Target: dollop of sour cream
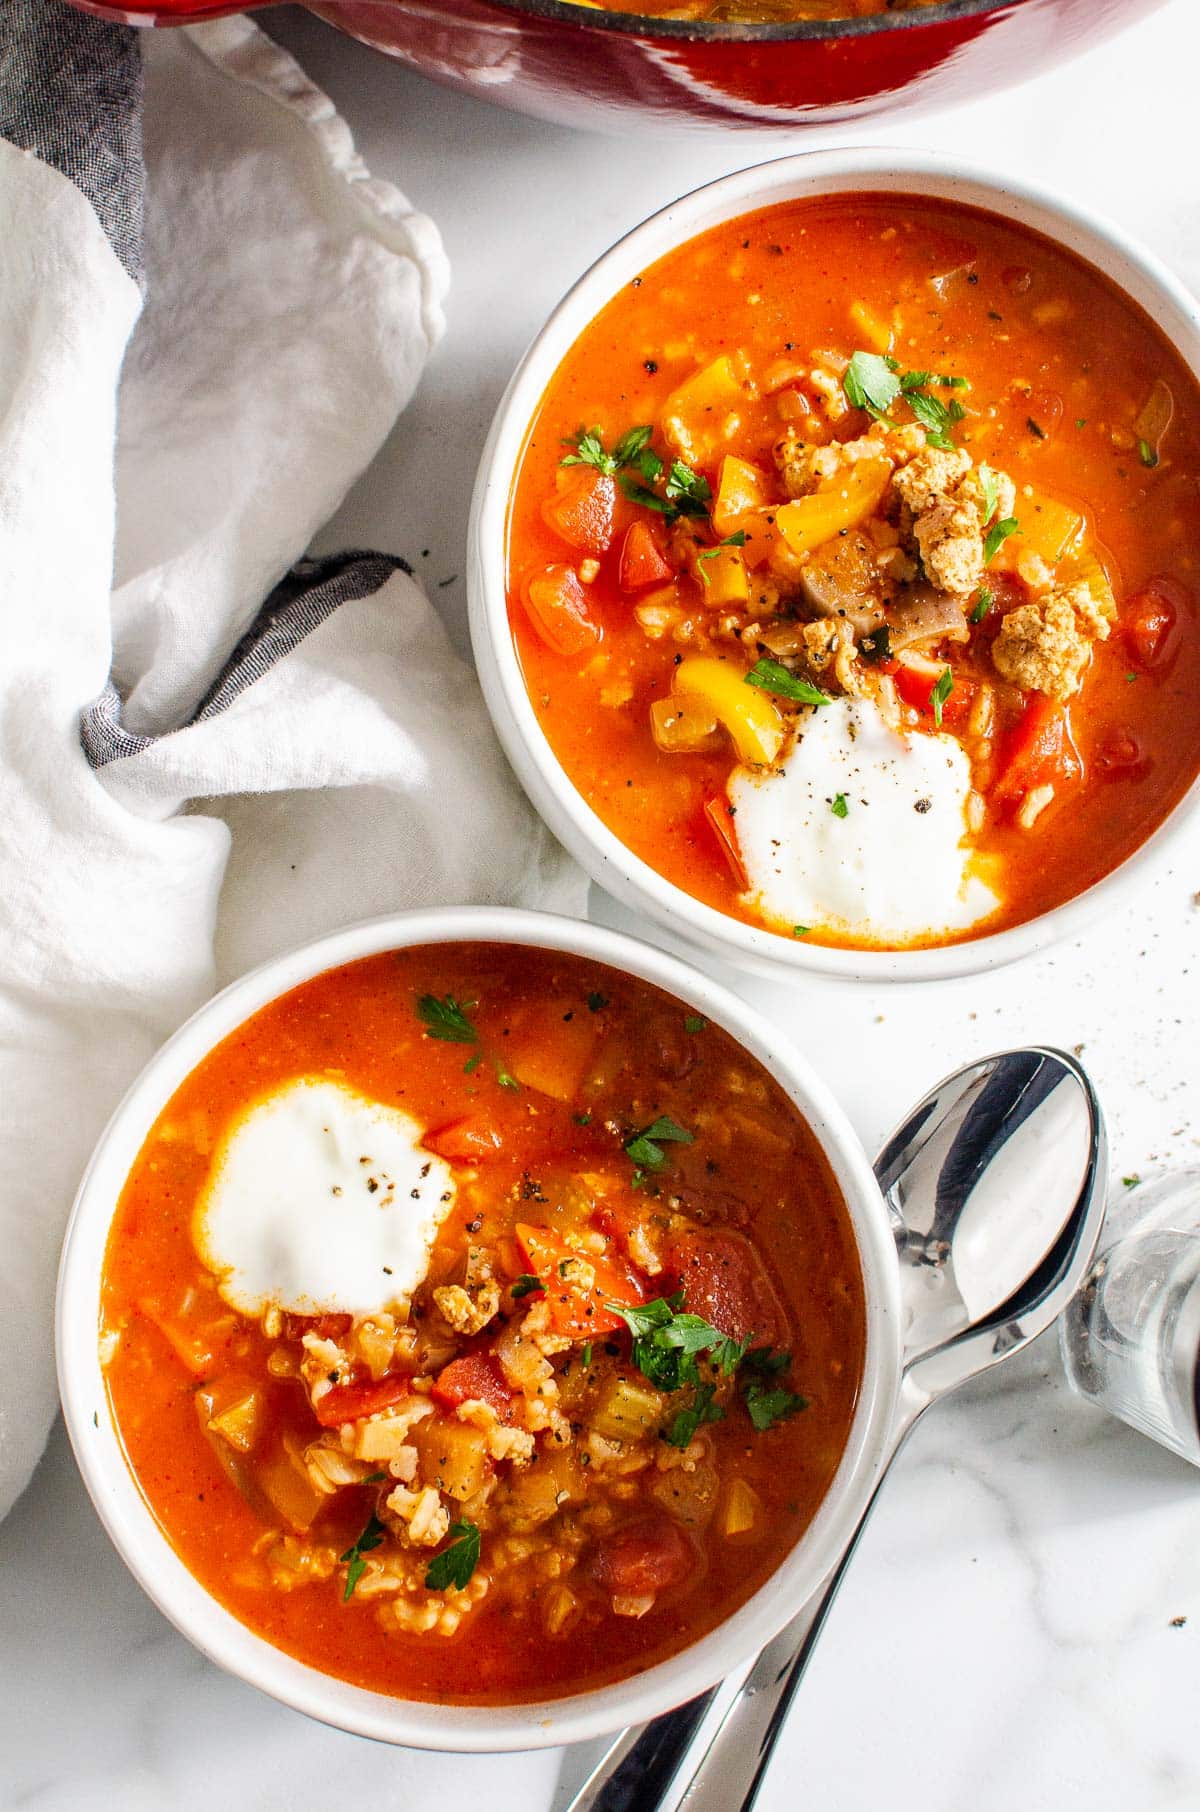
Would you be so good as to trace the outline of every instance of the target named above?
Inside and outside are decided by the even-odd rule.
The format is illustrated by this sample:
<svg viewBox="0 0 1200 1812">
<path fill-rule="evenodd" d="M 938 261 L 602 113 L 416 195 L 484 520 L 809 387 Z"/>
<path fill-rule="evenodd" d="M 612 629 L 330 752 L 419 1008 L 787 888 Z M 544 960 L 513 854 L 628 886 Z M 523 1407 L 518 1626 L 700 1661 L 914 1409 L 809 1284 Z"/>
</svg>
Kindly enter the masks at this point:
<svg viewBox="0 0 1200 1812">
<path fill-rule="evenodd" d="M 1001 902 L 988 884 L 972 871 L 965 812 L 971 781 L 969 761 L 959 742 L 945 733 L 908 733 L 890 728 L 873 701 L 841 699 L 805 712 L 782 760 L 769 770 L 738 767 L 727 784 L 738 845 L 750 886 L 744 898 L 767 922 L 825 930 L 892 946 L 968 929 L 993 913 Z"/>
<path fill-rule="evenodd" d="M 218 1277 L 220 1294 L 236 1311 L 258 1318 L 271 1306 L 298 1313 L 372 1313 L 409 1294 L 424 1280 L 437 1231 L 455 1199 L 454 1179 L 446 1162 L 419 1145 L 424 1129 L 408 1114 L 326 1079 L 304 1078 L 288 1083 L 250 1106 L 223 1139 L 193 1217 L 193 1240 L 204 1263 Z"/>
</svg>

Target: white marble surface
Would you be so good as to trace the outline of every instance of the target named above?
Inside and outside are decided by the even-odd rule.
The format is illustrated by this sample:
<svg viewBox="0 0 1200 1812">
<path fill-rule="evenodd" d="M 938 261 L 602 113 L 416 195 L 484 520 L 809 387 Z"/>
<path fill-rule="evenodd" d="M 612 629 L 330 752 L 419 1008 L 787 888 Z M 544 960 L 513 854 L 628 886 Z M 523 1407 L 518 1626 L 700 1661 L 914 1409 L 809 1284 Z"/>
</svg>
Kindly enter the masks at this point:
<svg viewBox="0 0 1200 1812">
<path fill-rule="evenodd" d="M 966 1812 L 1065 1812 L 1110 1805 L 1136 1812 L 1194 1812 L 1200 1805 L 1200 1478 L 1193 1470 L 1069 1397 L 1053 1340 L 927 1420 L 896 1468 L 807 1678 L 760 1801 L 760 1812 Z M 557 1754 L 469 1759 L 395 1752 L 314 1725 L 212 1669 L 144 1601 L 95 1520 L 59 1431 L 27 1496 L 0 1531 L 0 1810 L 40 1812 L 304 1812 L 337 1804 L 392 1809 L 433 1802 L 440 1812 L 547 1812 L 560 1766 Z M 625 228 L 685 187 L 799 143 L 740 137 L 659 145 L 577 138 L 455 98 L 394 69 L 298 13 L 270 20 L 348 117 L 371 168 L 401 182 L 441 223 L 455 269 L 450 332 L 415 403 L 322 542 L 382 546 L 410 555 L 465 644 L 461 574 L 468 493 L 483 431 L 517 353 L 571 277 Z M 1116 1177 L 1195 1161 L 1200 849 L 1084 943 L 985 980 L 878 992 L 837 987 L 747 990 L 787 1023 L 838 1091 L 870 1148 L 923 1087 L 960 1060 L 1006 1043 L 1046 1040 L 1083 1050 L 1109 1109 Z M 1200 17 L 1195 0 L 1173 0 L 1150 24 L 1014 97 L 856 137 L 953 147 L 1004 167 L 1031 171 L 1117 216 L 1196 281 L 1200 276 L 1195 160 Z"/>
</svg>

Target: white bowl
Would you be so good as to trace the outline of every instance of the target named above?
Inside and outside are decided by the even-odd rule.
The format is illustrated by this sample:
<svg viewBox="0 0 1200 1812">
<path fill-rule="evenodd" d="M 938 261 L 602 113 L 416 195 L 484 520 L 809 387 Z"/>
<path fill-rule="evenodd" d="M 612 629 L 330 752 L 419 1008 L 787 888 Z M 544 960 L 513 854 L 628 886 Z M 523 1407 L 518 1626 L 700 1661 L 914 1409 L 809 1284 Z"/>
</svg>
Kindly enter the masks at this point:
<svg viewBox="0 0 1200 1812">
<path fill-rule="evenodd" d="M 842 1111 L 785 1037 L 734 996 L 682 963 L 620 933 L 548 915 L 492 908 L 459 908 L 388 916 L 334 933 L 263 966 L 223 991 L 183 1026 L 148 1065 L 115 1113 L 85 1173 L 68 1228 L 59 1277 L 56 1330 L 59 1381 L 68 1430 L 83 1477 L 102 1521 L 133 1574 L 164 1614 L 212 1660 L 298 1710 L 354 1733 L 396 1743 L 456 1751 L 517 1750 L 584 1740 L 652 1717 L 711 1686 L 770 1640 L 810 1597 L 838 1556 L 868 1501 L 896 1406 L 901 1346 L 897 1261 L 884 1205 L 869 1164 Z M 439 1705 L 393 1698 L 332 1678 L 282 1652 L 251 1631 L 211 1597 L 178 1557 L 136 1485 L 109 1410 L 98 1350 L 101 1274 L 110 1223 L 124 1182 L 155 1119 L 179 1085 L 215 1045 L 266 1003 L 331 967 L 392 948 L 473 940 L 513 943 L 579 954 L 641 978 L 679 997 L 730 1033 L 771 1072 L 802 1112 L 821 1144 L 844 1196 L 855 1233 L 867 1304 L 867 1339 L 862 1387 L 846 1449 L 828 1494 L 811 1525 L 764 1586 L 723 1624 L 678 1655 L 622 1682 L 543 1703 L 482 1708 Z"/>
<path fill-rule="evenodd" d="M 558 838 L 599 884 L 689 943 L 744 968 L 777 977 L 782 969 L 867 981 L 944 979 L 993 969 L 1080 931 L 1161 866 L 1200 802 L 1199 780 L 1140 848 L 1103 879 L 1066 903 L 1020 925 L 967 942 L 920 950 L 889 952 L 836 949 L 788 939 L 737 920 L 695 899 L 634 855 L 588 806 L 558 762 L 528 697 L 510 631 L 505 589 L 505 544 L 509 498 L 529 425 L 563 356 L 604 305 L 633 277 L 670 251 L 715 225 L 768 205 L 807 197 L 869 191 L 933 197 L 986 209 L 1041 233 L 1098 268 L 1152 317 L 1191 369 L 1200 378 L 1200 311 L 1194 298 L 1155 258 L 1110 222 L 1032 185 L 932 152 L 871 147 L 802 154 L 759 165 L 696 190 L 647 220 L 600 258 L 562 300 L 521 362 L 500 404 L 485 447 L 473 499 L 468 568 L 472 642 L 486 701 L 510 761 L 535 806 Z"/>
</svg>

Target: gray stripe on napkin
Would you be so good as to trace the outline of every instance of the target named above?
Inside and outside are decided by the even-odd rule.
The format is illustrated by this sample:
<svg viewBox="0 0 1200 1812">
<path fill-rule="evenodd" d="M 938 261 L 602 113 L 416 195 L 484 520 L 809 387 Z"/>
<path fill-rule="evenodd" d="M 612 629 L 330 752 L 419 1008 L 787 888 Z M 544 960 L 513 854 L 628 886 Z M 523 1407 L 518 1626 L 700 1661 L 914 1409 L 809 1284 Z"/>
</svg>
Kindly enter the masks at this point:
<svg viewBox="0 0 1200 1812">
<path fill-rule="evenodd" d="M 144 180 L 141 121 L 143 89 L 142 59 L 136 30 L 87 15 L 58 0 L 0 0 L 0 137 L 37 156 L 72 181 L 89 200 L 120 262 L 135 282 L 142 283 Z"/>
<path fill-rule="evenodd" d="M 297 563 L 273 590 L 232 653 L 215 682 L 188 723 L 204 722 L 222 713 L 343 605 L 374 594 L 398 571 L 411 574 L 412 569 L 401 557 L 366 552 L 348 552 L 318 560 L 306 559 Z M 103 693 L 81 716 L 80 739 L 89 764 L 96 769 L 149 750 L 161 738 L 128 732 L 121 721 L 121 698 L 110 679 Z"/>
</svg>

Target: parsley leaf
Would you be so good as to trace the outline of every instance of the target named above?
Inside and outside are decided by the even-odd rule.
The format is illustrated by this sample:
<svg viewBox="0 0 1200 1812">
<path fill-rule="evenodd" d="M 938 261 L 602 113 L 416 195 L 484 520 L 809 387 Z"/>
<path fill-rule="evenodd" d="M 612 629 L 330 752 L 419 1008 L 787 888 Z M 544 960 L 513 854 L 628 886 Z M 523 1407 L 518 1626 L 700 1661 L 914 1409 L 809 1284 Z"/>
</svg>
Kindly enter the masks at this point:
<svg viewBox="0 0 1200 1812">
<path fill-rule="evenodd" d="M 466 1015 L 477 1003 L 471 1001 L 461 1004 L 451 993 L 443 997 L 431 995 L 419 996 L 417 1003 L 417 1013 L 430 1037 L 451 1043 L 472 1044 L 479 1042 L 479 1032 Z"/>
<path fill-rule="evenodd" d="M 745 684 L 809 705 L 824 705 L 831 702 L 829 696 L 808 679 L 793 674 L 779 662 L 763 657 L 755 665 L 745 676 Z"/>
<path fill-rule="evenodd" d="M 670 1445 L 682 1449 L 689 1445 L 701 1425 L 724 1419 L 725 1411 L 713 1401 L 715 1394 L 715 1386 L 711 1384 L 697 1386 L 690 1406 L 677 1412 L 669 1427 L 662 1431 L 662 1438 Z"/>
<path fill-rule="evenodd" d="M 631 1137 L 624 1147 L 625 1152 L 639 1170 L 657 1172 L 665 1168 L 668 1161 L 662 1143 L 692 1143 L 695 1136 L 668 1116 L 660 1116 L 653 1123 Z"/>
<path fill-rule="evenodd" d="M 1122 1178 L 1122 1182 L 1125 1188 L 1130 1189 L 1135 1187 L 1140 1183 L 1141 1179 L 1139 1174 L 1135 1173 Z"/>
<path fill-rule="evenodd" d="M 1159 455 L 1146 439 L 1140 437 L 1137 444 L 1140 462 L 1148 469 L 1155 469 L 1159 463 Z"/>
<path fill-rule="evenodd" d="M 386 1533 L 386 1527 L 373 1512 L 365 1527 L 352 1546 L 340 1556 L 340 1561 L 348 1563 L 348 1568 L 342 1602 L 347 1604 L 367 1567 L 362 1555 L 379 1547 Z"/>
<path fill-rule="evenodd" d="M 978 468 L 978 474 L 984 493 L 983 522 L 984 526 L 991 522 L 997 512 L 999 503 L 998 482 L 995 473 L 987 464 L 981 464 Z"/>
<path fill-rule="evenodd" d="M 760 1432 L 767 1430 L 779 1421 L 789 1418 L 807 1408 L 807 1399 L 783 1388 L 768 1390 L 756 1382 L 750 1385 L 745 1394 L 746 1408 L 755 1429 Z"/>
<path fill-rule="evenodd" d="M 586 1003 L 590 1012 L 595 1013 L 601 1011 L 609 1005 L 609 999 L 598 991 L 591 991 L 586 998 Z"/>
<path fill-rule="evenodd" d="M 481 1545 L 479 1528 L 473 1523 L 465 1520 L 450 1524 L 449 1534 L 453 1539 L 448 1547 L 433 1557 L 425 1574 L 424 1583 L 427 1589 L 438 1591 L 453 1587 L 461 1591 L 467 1585 L 479 1561 Z"/>
<path fill-rule="evenodd" d="M 653 427 L 649 425 L 641 425 L 631 428 L 618 440 L 612 456 L 618 468 L 634 463 L 647 447 L 653 435 Z"/>
<path fill-rule="evenodd" d="M 776 1352 L 769 1348 L 760 1348 L 748 1353 L 743 1360 L 744 1378 L 743 1387 L 746 1408 L 755 1429 L 761 1432 L 806 1408 L 807 1400 L 787 1389 L 781 1382 L 781 1376 L 791 1365 L 791 1355 L 787 1352 Z"/>
<path fill-rule="evenodd" d="M 892 358 L 858 350 L 853 354 L 843 379 L 843 388 L 847 398 L 853 407 L 865 409 L 877 418 L 882 418 L 901 392 L 900 379 L 895 375 L 899 364 Z"/>
<path fill-rule="evenodd" d="M 840 819 L 847 818 L 849 808 L 845 794 L 839 792 L 832 801 L 830 808 L 834 816 Z"/>
<path fill-rule="evenodd" d="M 675 506 L 679 513 L 690 516 L 706 516 L 711 497 L 711 487 L 706 479 L 676 458 L 671 464 L 664 489 L 666 500 Z"/>
<path fill-rule="evenodd" d="M 573 449 L 559 460 L 561 466 L 589 465 L 607 476 L 613 476 L 625 466 L 638 462 L 645 452 L 653 433 L 653 426 L 640 425 L 627 431 L 618 441 L 612 453 L 605 452 L 599 428 L 580 427 L 573 438 L 561 443 Z"/>
<path fill-rule="evenodd" d="M 686 1033 L 693 1034 L 698 1033 L 706 1029 L 708 1022 L 703 1016 L 692 1015 L 686 1017 L 684 1021 L 684 1029 Z"/>
<path fill-rule="evenodd" d="M 591 1367 L 593 1352 L 593 1345 L 591 1341 L 587 1341 L 584 1345 L 581 1352 L 581 1367 L 586 1370 Z"/>
<path fill-rule="evenodd" d="M 994 596 L 990 589 L 984 587 L 979 590 L 975 605 L 970 614 L 970 623 L 979 624 L 987 614 L 994 600 Z"/>
<path fill-rule="evenodd" d="M 633 1361 L 654 1386 L 665 1391 L 675 1391 L 685 1384 L 699 1385 L 696 1356 L 708 1352 L 714 1365 L 728 1377 L 746 1356 L 750 1338 L 738 1342 L 720 1331 L 702 1317 L 682 1311 L 683 1295 L 679 1292 L 669 1298 L 654 1299 L 638 1306 L 607 1302 L 604 1306 L 622 1318 L 634 1336 Z"/>
<path fill-rule="evenodd" d="M 984 565 L 990 564 L 1000 548 L 1009 537 L 1019 532 L 1020 526 L 1018 519 L 1011 517 L 995 523 L 989 530 L 984 541 Z"/>
<path fill-rule="evenodd" d="M 661 513 L 666 518 L 674 520 L 677 513 L 674 507 L 645 484 L 633 479 L 628 473 L 622 473 L 619 479 L 621 490 L 630 501 Z"/>
<path fill-rule="evenodd" d="M 520 1082 L 497 1060 L 496 1065 L 496 1075 L 499 1086 L 512 1091 L 519 1092 L 521 1088 Z"/>
<path fill-rule="evenodd" d="M 514 1299 L 518 1300 L 531 1293 L 540 1290 L 544 1287 L 537 1276 L 526 1273 L 519 1276 L 511 1286 L 511 1293 Z"/>
<path fill-rule="evenodd" d="M 793 935 L 796 937 L 802 937 L 808 934 L 811 927 L 797 924 L 793 926 Z"/>
<path fill-rule="evenodd" d="M 720 551 L 727 547 L 739 548 L 745 546 L 746 536 L 744 530 L 737 530 L 713 546 L 699 551 L 696 557 L 696 566 L 697 576 L 706 587 L 710 582 L 710 578 L 704 563 L 714 559 Z"/>
<path fill-rule="evenodd" d="M 953 674 L 950 668 L 946 667 L 931 690 L 931 704 L 935 724 L 939 729 L 942 724 L 944 706 L 954 688 Z"/>
</svg>

